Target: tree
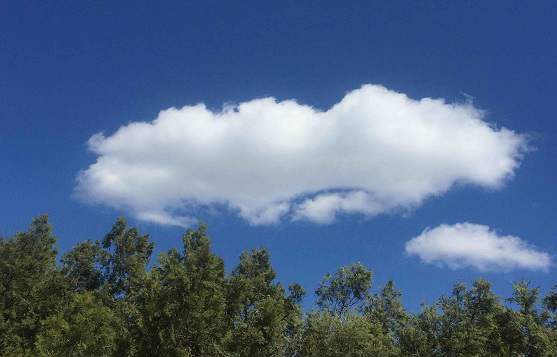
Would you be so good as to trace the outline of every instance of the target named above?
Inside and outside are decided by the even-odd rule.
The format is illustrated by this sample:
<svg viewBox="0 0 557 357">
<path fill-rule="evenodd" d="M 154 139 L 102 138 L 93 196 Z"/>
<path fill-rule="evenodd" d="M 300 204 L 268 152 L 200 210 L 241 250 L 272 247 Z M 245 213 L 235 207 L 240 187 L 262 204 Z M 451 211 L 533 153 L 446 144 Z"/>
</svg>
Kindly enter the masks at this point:
<svg viewBox="0 0 557 357">
<path fill-rule="evenodd" d="M 185 271 L 189 281 L 188 295 L 185 306 L 188 318 L 188 337 L 193 355 L 213 356 L 222 353 L 222 341 L 225 331 L 225 298 L 224 265 L 222 259 L 213 254 L 210 249 L 210 241 L 206 233 L 207 227 L 202 225 L 195 231 L 190 229 L 183 238 L 185 253 Z"/>
<path fill-rule="evenodd" d="M 539 288 L 530 288 L 530 283 L 525 281 L 520 281 L 514 284 L 513 296 L 507 300 L 519 307 L 519 311 L 508 311 L 504 318 L 501 322 L 505 331 L 505 341 L 510 347 L 511 352 L 528 356 L 555 356 L 557 353 L 557 348 L 554 334 L 544 326 L 545 318 L 538 310 L 539 296 Z"/>
<path fill-rule="evenodd" d="M 268 356 L 275 357 L 328 356 L 513 357 L 557 357 L 557 286 L 541 301 L 538 289 L 523 281 L 515 284 L 513 294 L 506 305 L 494 294 L 488 281 L 479 278 L 469 289 L 463 284 L 456 284 L 451 292 L 415 314 L 406 311 L 401 301 L 401 293 L 390 280 L 379 292 L 370 294 L 371 273 L 359 263 L 340 268 L 333 274 L 327 274 L 316 291 L 318 309 L 303 314 L 300 304 L 306 292 L 299 284 L 292 284 L 286 289 L 278 282 L 267 249 L 256 249 L 242 253 L 239 263 L 229 275 L 225 274 L 223 260 L 212 252 L 206 226 L 188 230 L 182 238 L 183 248 L 167 250 L 150 269 L 148 265 L 153 248 L 149 238 L 119 219 L 101 242 L 84 241 L 61 257 L 60 265 L 56 264 L 55 238 L 45 215 L 34 219 L 28 230 L 0 240 L 0 356 L 108 356 L 235 357 Z"/>
<path fill-rule="evenodd" d="M 118 218 L 111 230 L 103 239 L 102 245 L 105 250 L 103 263 L 105 278 L 108 284 L 111 294 L 116 298 L 124 298 L 134 287 L 134 285 L 140 284 L 146 273 L 146 268 L 153 250 L 154 246 L 150 240 L 148 235 L 140 235 L 137 228 L 128 228 L 125 218 Z"/>
<path fill-rule="evenodd" d="M 382 328 L 383 332 L 389 335 L 393 345 L 400 345 L 400 336 L 402 328 L 407 324 L 408 316 L 401 302 L 401 293 L 395 287 L 393 281 L 388 281 L 386 285 L 382 288 L 380 292 L 369 297 L 363 308 L 363 313 L 366 318 L 371 321 L 379 324 Z"/>
<path fill-rule="evenodd" d="M 52 233 L 52 228 L 48 222 L 48 216 L 40 216 L 34 219 L 27 232 L 17 233 L 12 239 L 0 239 L 0 355 L 23 355 L 32 354 L 35 340 L 41 326 L 41 321 L 49 317 L 67 297 L 69 292 L 62 276 L 57 269 L 55 262 L 57 253 L 54 247 L 56 240 Z"/>
<path fill-rule="evenodd" d="M 298 303 L 303 296 L 303 291 L 300 286 L 294 285 L 290 287 L 291 295 L 286 297 L 284 289 L 280 284 L 274 283 L 275 273 L 270 263 L 270 258 L 266 249 L 256 249 L 249 252 L 245 252 L 241 255 L 239 264 L 234 270 L 228 280 L 227 288 L 228 317 L 231 324 L 232 333 L 228 345 L 231 352 L 239 356 L 280 356 L 289 348 L 288 342 L 293 340 L 295 335 L 300 312 Z"/>
<path fill-rule="evenodd" d="M 495 294 L 492 292 L 490 283 L 484 279 L 478 279 L 473 284 L 472 288 L 465 294 L 465 323 L 467 331 L 466 338 L 467 342 L 465 352 L 471 356 L 478 355 L 493 356 L 505 354 L 505 350 L 502 341 L 501 331 L 497 322 L 498 317 L 504 312 L 504 308 Z"/>
<path fill-rule="evenodd" d="M 557 329 L 557 286 L 554 286 L 548 294 L 544 299 L 543 302 L 544 307 L 548 316 L 549 321 L 549 325 L 555 329 Z"/>
<path fill-rule="evenodd" d="M 505 356 L 507 350 L 502 339 L 502 331 L 500 326 L 501 316 L 505 313 L 505 309 L 491 290 L 490 284 L 486 280 L 480 279 L 475 281 L 471 289 L 467 289 L 465 285 L 460 283 L 455 285 L 451 296 L 442 297 L 433 308 L 442 312 L 438 315 L 430 314 L 436 322 L 427 329 L 435 333 L 434 340 L 436 344 L 435 349 L 439 355 L 446 356 Z"/>
<path fill-rule="evenodd" d="M 170 356 L 191 356 L 187 338 L 187 327 L 185 321 L 183 305 L 189 290 L 189 281 L 186 275 L 181 254 L 174 248 L 165 254 L 161 254 L 159 258 L 159 265 L 153 268 L 145 282 L 145 287 L 137 296 L 136 302 L 139 312 L 140 318 L 135 334 L 135 338 L 138 356 L 149 356 L 153 355 Z"/>
<path fill-rule="evenodd" d="M 351 313 L 346 313 L 342 316 L 328 312 L 311 312 L 306 319 L 303 332 L 303 339 L 301 355 L 311 357 L 335 357 L 394 356 L 395 352 L 391 345 L 388 335 L 384 334 L 380 325 L 365 318 Z"/>
<path fill-rule="evenodd" d="M 399 356 L 413 356 L 428 357 L 439 356 L 439 350 L 437 338 L 439 327 L 439 318 L 436 307 L 428 306 L 423 305 L 422 310 L 419 314 L 409 316 L 406 322 L 399 332 L 398 341 Z"/>
<path fill-rule="evenodd" d="M 66 356 L 70 357 L 85 356 L 114 356 L 120 321 L 111 309 L 105 306 L 89 292 L 74 294 L 70 304 L 64 307 L 62 311 L 49 317 L 42 323 L 42 327 L 36 343 L 37 351 L 40 356 Z"/>
<path fill-rule="evenodd" d="M 329 311 L 333 314 L 337 314 L 341 316 L 347 313 L 350 309 L 355 308 L 361 305 L 369 295 L 369 291 L 371 284 L 372 273 L 359 263 L 354 264 L 338 269 L 334 275 L 328 274 L 324 277 L 319 287 L 316 291 L 317 299 L 317 305 L 321 308 Z"/>
<path fill-rule="evenodd" d="M 104 283 L 101 287 L 99 294 L 104 304 L 110 307 L 122 322 L 118 335 L 117 344 L 115 355 L 120 356 L 134 355 L 137 345 L 134 340 L 138 327 L 141 323 L 137 300 L 144 288 L 148 274 L 147 266 L 154 247 L 148 235 L 141 235 L 136 227 L 128 228 L 126 220 L 119 217 L 110 231 L 105 236 L 101 243 L 104 251 L 100 255 L 102 274 Z"/>
<path fill-rule="evenodd" d="M 107 261 L 107 255 L 98 242 L 94 243 L 88 240 L 78 244 L 69 252 L 63 255 L 61 260 L 62 264 L 62 272 L 70 283 L 73 289 L 78 292 L 89 291 L 93 291 L 99 289 L 105 281 L 101 268 L 102 264 Z"/>
<path fill-rule="evenodd" d="M 394 356 L 396 352 L 388 332 L 388 319 L 387 314 L 394 313 L 394 300 L 388 302 L 378 296 L 373 297 L 369 295 L 372 274 L 362 265 L 358 263 L 346 267 L 342 267 L 336 271 L 334 275 L 327 274 L 316 291 L 317 303 L 321 310 L 309 314 L 306 319 L 303 332 L 302 355 L 307 356 Z M 390 291 L 384 290 L 385 295 L 393 293 L 389 298 L 394 297 L 394 287 L 390 284 L 387 289 L 393 289 Z M 386 307 L 392 301 L 393 306 Z M 365 316 L 359 315 L 360 310 Z"/>
<path fill-rule="evenodd" d="M 211 252 L 209 239 L 206 234 L 206 226 L 202 225 L 196 230 L 188 230 L 183 239 L 184 255 L 173 249 L 159 257 L 159 266 L 154 269 L 143 292 L 139 303 L 142 316 L 141 355 L 149 356 L 154 353 L 167 356 L 218 356 L 223 354 L 223 340 L 226 334 L 224 267 L 223 261 Z"/>
</svg>

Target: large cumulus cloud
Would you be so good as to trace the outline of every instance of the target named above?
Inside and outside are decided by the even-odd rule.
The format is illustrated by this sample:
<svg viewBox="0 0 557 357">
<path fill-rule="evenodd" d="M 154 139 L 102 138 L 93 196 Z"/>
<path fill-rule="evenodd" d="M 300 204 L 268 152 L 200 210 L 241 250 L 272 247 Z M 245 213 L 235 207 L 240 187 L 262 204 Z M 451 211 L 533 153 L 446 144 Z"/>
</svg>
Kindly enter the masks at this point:
<svg viewBox="0 0 557 357">
<path fill-rule="evenodd" d="M 217 112 L 209 110 L 203 104 L 163 110 L 153 122 L 133 122 L 123 126 L 111 135 L 95 134 L 88 142 L 89 149 L 98 156 L 96 161 L 78 175 L 76 193 L 82 200 L 99 203 L 127 211 L 139 219 L 164 224 L 187 226 L 195 219 L 195 212 L 216 206 L 229 208 L 253 224 L 271 224 L 283 219 L 309 220 L 320 223 L 332 222 L 338 214 L 362 214 L 368 216 L 415 208 L 426 198 L 442 194 L 458 183 L 497 188 L 516 170 L 525 145 L 524 137 L 504 128 L 496 128 L 483 120 L 484 113 L 469 103 L 447 103 L 442 99 L 427 98 L 416 100 L 378 85 L 366 85 L 349 93 L 325 112 L 292 100 L 278 101 L 273 98 L 254 99 Z"/>
</svg>

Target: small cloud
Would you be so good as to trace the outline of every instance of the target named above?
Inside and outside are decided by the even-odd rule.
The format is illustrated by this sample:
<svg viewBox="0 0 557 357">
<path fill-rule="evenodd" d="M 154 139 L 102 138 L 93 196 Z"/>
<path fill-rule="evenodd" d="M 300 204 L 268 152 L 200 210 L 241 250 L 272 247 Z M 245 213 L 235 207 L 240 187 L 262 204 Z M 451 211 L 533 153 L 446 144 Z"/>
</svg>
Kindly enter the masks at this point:
<svg viewBox="0 0 557 357">
<path fill-rule="evenodd" d="M 385 210 L 386 206 L 376 202 L 370 194 L 362 191 L 352 191 L 344 193 L 329 193 L 316 195 L 315 197 L 306 199 L 296 206 L 293 216 L 294 220 L 308 220 L 317 223 L 326 224 L 334 221 L 338 213 L 352 214 L 357 213 L 371 216 L 379 213 Z"/>
<path fill-rule="evenodd" d="M 547 271 L 552 264 L 550 255 L 535 249 L 518 237 L 510 236 L 501 236 L 487 226 L 469 223 L 459 223 L 452 225 L 444 224 L 432 229 L 427 229 L 418 236 L 407 242 L 405 248 L 407 254 L 418 256 L 424 263 L 445 265 L 453 269 L 457 269 L 469 267 L 484 271 L 507 271 L 520 268 L 525 269 Z"/>
</svg>

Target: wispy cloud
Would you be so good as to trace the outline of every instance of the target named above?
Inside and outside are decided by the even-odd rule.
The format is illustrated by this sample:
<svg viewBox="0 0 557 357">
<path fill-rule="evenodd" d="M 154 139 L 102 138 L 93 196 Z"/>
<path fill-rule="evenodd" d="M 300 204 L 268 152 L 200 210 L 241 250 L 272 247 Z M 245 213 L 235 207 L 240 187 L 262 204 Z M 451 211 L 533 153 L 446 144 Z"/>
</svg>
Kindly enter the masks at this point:
<svg viewBox="0 0 557 357">
<path fill-rule="evenodd" d="M 284 219 L 304 219 L 319 223 L 332 222 L 338 214 L 360 214 L 371 216 L 386 212 L 415 208 L 426 198 L 444 193 L 458 182 L 487 187 L 498 187 L 517 169 L 525 144 L 524 137 L 504 128 L 498 129 L 482 120 L 484 114 L 470 103 L 450 104 L 441 99 L 412 99 L 403 94 L 375 85 L 366 85 L 350 92 L 329 110 L 321 111 L 293 100 L 278 101 L 273 98 L 256 99 L 216 112 L 208 110 L 203 104 L 163 110 L 153 122 L 133 122 L 123 126 L 112 135 L 96 134 L 88 141 L 89 149 L 97 155 L 97 160 L 78 175 L 76 193 L 83 201 L 94 202 L 126 210 L 139 219 L 163 224 L 188 225 L 195 219 L 193 211 L 214 205 L 227 206 L 253 224 L 272 224 Z"/>
</svg>

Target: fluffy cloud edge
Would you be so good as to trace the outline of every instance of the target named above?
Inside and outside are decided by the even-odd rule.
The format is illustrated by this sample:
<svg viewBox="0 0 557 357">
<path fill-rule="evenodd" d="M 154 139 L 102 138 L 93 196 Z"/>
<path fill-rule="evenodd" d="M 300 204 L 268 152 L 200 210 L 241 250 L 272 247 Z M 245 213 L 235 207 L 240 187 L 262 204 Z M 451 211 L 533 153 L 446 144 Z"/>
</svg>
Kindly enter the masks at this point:
<svg viewBox="0 0 557 357">
<path fill-rule="evenodd" d="M 481 271 L 509 271 L 517 269 L 522 269 L 547 272 L 553 264 L 551 256 L 547 253 L 540 251 L 524 240 L 516 236 L 504 235 L 499 235 L 496 231 L 485 225 L 464 222 L 451 225 L 447 224 L 442 224 L 434 228 L 427 228 L 419 235 L 405 243 L 405 253 L 410 256 L 417 256 L 423 263 L 444 266 L 454 269 L 472 268 Z"/>
<path fill-rule="evenodd" d="M 442 195 L 457 182 L 499 189 L 515 172 L 527 147 L 527 137 L 504 128 L 498 129 L 483 120 L 484 112 L 467 103 L 448 104 L 442 99 L 425 98 L 416 100 L 378 85 L 365 85 L 346 94 L 341 100 L 324 112 L 292 100 L 278 101 L 273 98 L 254 99 L 217 112 L 209 110 L 202 104 L 164 110 L 151 122 L 132 122 L 121 127 L 113 135 L 95 134 L 88 141 L 88 148 L 98 156 L 96 162 L 78 174 L 74 194 L 82 201 L 101 204 L 130 212 L 138 219 L 164 225 L 189 226 L 195 219 L 191 212 L 197 208 L 223 204 L 253 225 L 276 224 L 286 217 L 295 221 L 304 220 L 320 224 L 333 223 L 340 214 L 360 214 L 366 217 L 416 208 L 429 197 Z M 188 156 L 188 152 L 198 153 L 201 159 Z M 256 169 L 246 166 L 252 160 Z M 225 180 L 226 175 L 230 176 L 232 184 Z"/>
</svg>

